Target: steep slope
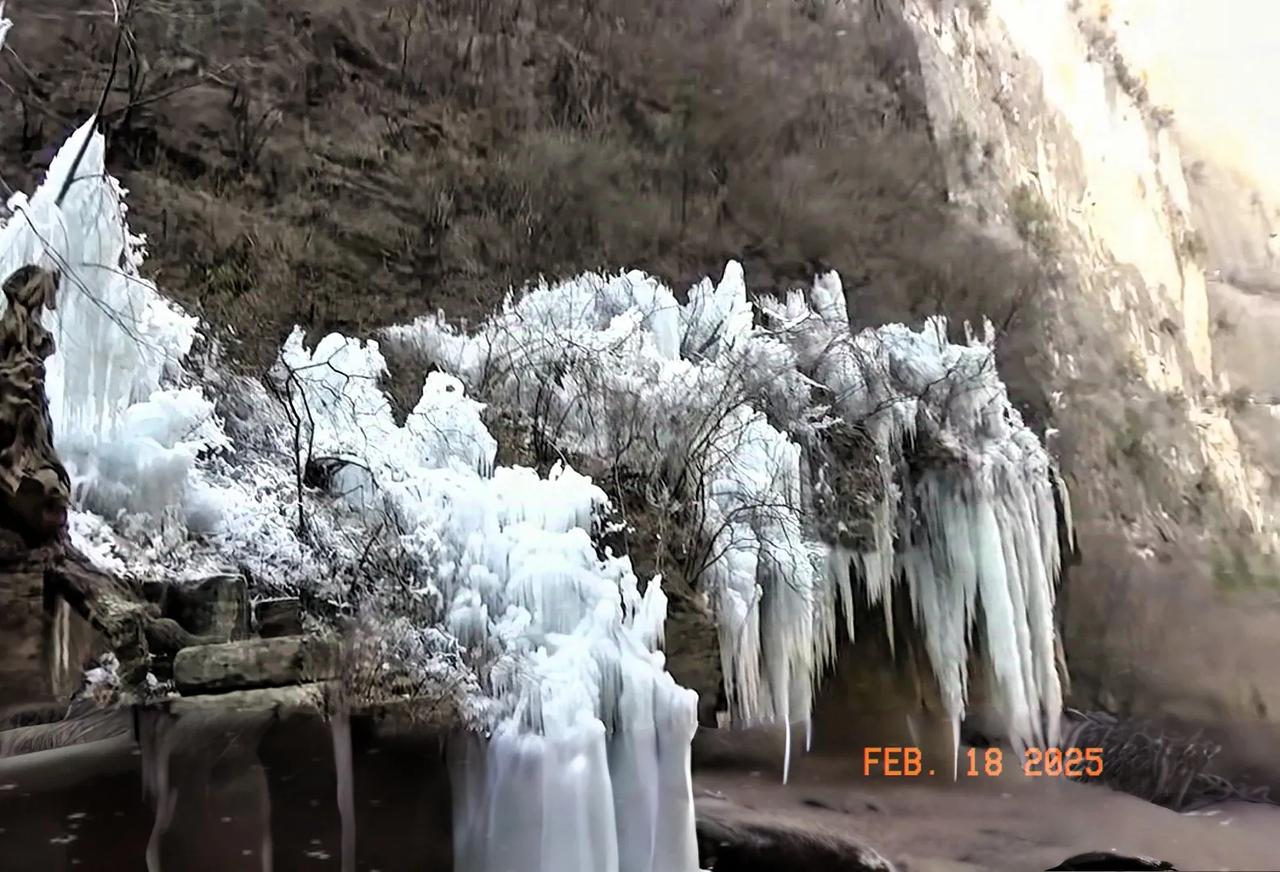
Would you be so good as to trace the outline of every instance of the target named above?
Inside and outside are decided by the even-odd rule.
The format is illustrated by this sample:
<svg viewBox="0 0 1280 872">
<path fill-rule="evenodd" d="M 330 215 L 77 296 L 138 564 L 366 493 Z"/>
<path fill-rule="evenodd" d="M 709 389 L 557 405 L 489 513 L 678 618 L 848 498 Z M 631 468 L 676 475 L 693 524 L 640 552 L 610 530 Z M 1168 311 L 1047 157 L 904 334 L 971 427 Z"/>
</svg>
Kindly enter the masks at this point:
<svg viewBox="0 0 1280 872">
<path fill-rule="evenodd" d="M 1042 301 L 1044 319 L 1031 367 L 1037 382 L 1053 399 L 1049 420 L 1075 502 L 1080 558 L 1064 590 L 1067 649 L 1077 698 L 1120 710 L 1219 724 L 1233 749 L 1249 748 L 1257 763 L 1280 702 L 1271 664 L 1280 615 L 1256 583 L 1232 583 L 1232 566 L 1249 578 L 1269 578 L 1276 548 L 1266 479 L 1236 427 L 1230 383 L 1215 359 L 1212 316 L 1193 199 L 1165 111 L 1154 105 L 1103 23 L 1076 4 L 994 0 L 988 3 L 906 3 L 906 19 L 914 25 L 935 135 L 964 142 L 947 163 L 949 196 L 977 219 L 1017 232 L 1055 270 Z"/>
<path fill-rule="evenodd" d="M 590 5 L 539 2 L 238 4 L 188 12 L 137 0 L 119 49 L 108 9 L 50 0 L 33 26 L 14 34 L 4 73 L 16 101 L 6 105 L 0 168 L 10 186 L 27 189 L 86 107 L 97 105 L 115 55 L 117 72 L 104 102 L 108 165 L 120 167 L 163 286 L 219 332 L 236 363 L 261 375 L 297 323 L 314 340 L 333 329 L 362 334 L 435 308 L 475 320 L 498 304 L 509 285 L 596 268 L 640 267 L 667 280 L 681 297 L 693 280 L 740 256 L 753 289 L 780 292 L 833 268 L 844 276 L 845 310 L 856 327 L 949 313 L 954 340 L 965 318 L 992 317 L 999 335 L 997 354 L 1013 405 L 1060 457 L 1075 501 L 1081 557 L 1060 609 L 1079 701 L 1214 721 L 1221 711 L 1260 728 L 1280 709 L 1266 639 L 1275 633 L 1265 583 L 1271 546 L 1265 490 L 1228 413 L 1238 402 L 1215 368 L 1211 311 L 1177 145 L 1107 34 L 1063 2 L 953 0 L 830 4 L 605 1 Z M 516 423 L 499 440 L 504 462 L 549 467 L 563 446 Z M 272 437 L 288 438 L 288 419 L 260 389 L 239 399 L 217 398 L 230 432 L 249 434 L 255 408 L 275 408 Z M 400 418 L 420 400 L 426 362 L 412 359 L 388 367 Z M 690 562 L 688 532 L 663 528 L 672 549 L 634 557 L 657 572 Z M 690 584 L 671 601 L 705 639 L 708 612 Z M 608 495 L 623 504 L 638 483 L 614 477 Z M 855 455 L 866 446 L 846 433 L 827 448 Z M 721 680 L 695 652 L 709 696 Z M 312 572 L 290 543 L 288 573 Z M 282 491 L 296 484 L 278 469 L 269 486 Z M 194 344 L 193 368 L 207 362 L 204 342 Z M 243 386 L 209 366 L 208 379 Z M 840 484 L 876 487 L 851 474 Z M 263 575 L 295 580 L 277 565 Z"/>
<path fill-rule="evenodd" d="M 916 275 L 915 242 L 936 236 L 936 167 L 916 154 L 927 144 L 916 90 L 907 85 L 902 29 L 882 20 L 838 21 L 818 5 L 612 0 L 590 4 L 518 0 L 484 3 L 393 0 L 214 4 L 194 7 L 134 0 L 118 54 L 110 4 L 49 0 L 31 26 L 13 33 L 1 73 L 15 99 L 3 108 L 0 172 L 12 190 L 28 189 L 50 158 L 48 143 L 66 136 L 111 81 L 103 106 L 110 161 L 138 200 L 133 222 L 149 239 L 158 280 L 212 323 L 229 324 L 237 358 L 264 368 L 295 322 L 315 329 L 367 330 L 441 307 L 460 317 L 485 313 L 511 285 L 625 264 L 647 269 L 682 287 L 740 257 L 759 288 L 778 290 L 833 267 L 853 276 L 871 258 L 882 277 Z"/>
</svg>

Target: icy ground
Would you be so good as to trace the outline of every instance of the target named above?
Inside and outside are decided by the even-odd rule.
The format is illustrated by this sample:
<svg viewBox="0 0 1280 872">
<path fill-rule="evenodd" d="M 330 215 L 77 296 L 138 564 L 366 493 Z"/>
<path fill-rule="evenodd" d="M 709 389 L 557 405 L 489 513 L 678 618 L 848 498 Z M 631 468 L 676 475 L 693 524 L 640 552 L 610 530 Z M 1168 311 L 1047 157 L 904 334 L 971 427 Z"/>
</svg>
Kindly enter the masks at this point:
<svg viewBox="0 0 1280 872">
<path fill-rule="evenodd" d="M 1022 742 L 1052 741 L 1061 701 L 1054 661 L 1052 605 L 1059 562 L 1054 465 L 1008 401 L 987 341 L 950 344 L 942 322 L 851 333 L 838 276 L 820 277 L 809 292 L 750 304 L 741 267 L 730 262 L 720 283 L 703 282 L 680 305 L 671 290 L 646 275 L 587 276 L 513 297 L 481 328 L 467 334 L 432 316 L 385 334 L 436 365 L 405 425 L 397 424 L 379 382 L 387 367 L 377 344 L 331 334 L 309 350 L 295 330 L 268 378 L 258 381 L 227 374 L 211 341 L 196 343 L 200 326 L 141 277 L 144 241 L 129 234 L 121 186 L 105 171 L 103 141 L 91 121 L 68 139 L 36 193 L 12 197 L 0 236 L 3 274 L 31 262 L 62 272 L 59 306 L 45 315 L 57 343 L 47 381 L 56 442 L 74 484 L 73 538 L 109 569 L 141 575 L 240 567 L 260 590 L 303 589 L 340 604 L 367 593 L 371 566 L 396 566 L 396 575 L 372 578 L 417 602 L 418 623 L 388 622 L 425 672 L 461 670 L 479 732 L 456 756 L 457 868 L 489 872 L 518 867 L 553 872 L 668 872 L 697 869 L 689 767 L 697 697 L 666 674 L 661 648 L 666 602 L 657 578 L 640 584 L 627 558 L 596 552 L 608 499 L 601 488 L 563 463 L 544 477 L 525 467 L 495 467 L 496 444 L 472 395 L 529 417 L 566 454 L 594 457 L 647 476 L 689 509 L 711 555 L 700 576 L 717 612 L 728 695 L 738 720 L 807 723 L 814 686 L 835 652 L 840 607 L 850 616 L 857 598 L 889 609 L 893 595 L 909 597 L 948 711 L 957 723 L 965 708 L 970 633 L 980 631 L 1008 732 Z M 75 173 L 61 207 L 55 198 Z"/>
</svg>

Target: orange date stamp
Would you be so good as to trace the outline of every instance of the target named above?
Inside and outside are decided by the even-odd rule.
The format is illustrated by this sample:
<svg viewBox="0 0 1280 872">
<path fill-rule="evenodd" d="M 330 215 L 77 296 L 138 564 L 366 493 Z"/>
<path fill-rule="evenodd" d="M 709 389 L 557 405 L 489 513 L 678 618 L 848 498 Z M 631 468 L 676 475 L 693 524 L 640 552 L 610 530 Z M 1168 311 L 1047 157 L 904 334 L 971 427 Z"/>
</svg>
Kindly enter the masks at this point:
<svg viewBox="0 0 1280 872">
<path fill-rule="evenodd" d="M 1096 778 L 1101 776 L 1104 768 L 1102 748 L 1097 747 L 1049 748 L 1028 748 L 1020 755 L 1008 751 L 1010 757 L 1021 757 L 1017 761 L 1026 777 Z M 920 748 L 909 746 L 868 746 L 863 749 L 863 776 L 910 777 L 935 776 L 937 772 L 924 766 L 924 755 Z M 983 749 L 967 748 L 957 763 L 957 777 L 999 777 L 1006 769 L 1006 752 L 997 746 Z"/>
</svg>

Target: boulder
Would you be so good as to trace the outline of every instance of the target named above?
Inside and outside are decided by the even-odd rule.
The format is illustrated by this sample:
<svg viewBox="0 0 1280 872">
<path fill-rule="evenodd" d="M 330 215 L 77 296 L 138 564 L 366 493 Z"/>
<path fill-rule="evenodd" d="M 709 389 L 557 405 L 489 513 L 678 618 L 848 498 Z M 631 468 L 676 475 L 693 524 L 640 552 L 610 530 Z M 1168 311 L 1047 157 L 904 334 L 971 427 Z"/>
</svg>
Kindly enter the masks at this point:
<svg viewBox="0 0 1280 872">
<path fill-rule="evenodd" d="M 269 713 L 281 718 L 294 715 L 321 716 L 326 708 L 327 689 L 323 683 L 312 683 L 301 685 L 244 690 L 177 698 L 167 701 L 166 706 L 170 714 L 177 717 L 242 713 Z"/>
<path fill-rule="evenodd" d="M 1098 870 L 1098 872 L 1127 872 L 1127 870 L 1175 870 L 1175 866 L 1169 862 L 1138 855 L 1128 855 L 1112 852 L 1094 851 L 1075 855 L 1050 868 L 1047 872 L 1059 872 L 1059 870 Z"/>
<path fill-rule="evenodd" d="M 249 600 L 246 580 L 240 574 L 227 574 L 189 581 L 164 582 L 147 585 L 147 598 L 160 606 L 162 616 L 177 622 L 183 628 L 196 636 L 213 638 L 219 641 L 233 641 L 246 638 L 249 634 Z"/>
<path fill-rule="evenodd" d="M 846 834 L 796 822 L 783 817 L 755 811 L 718 798 L 702 797 L 696 801 L 696 822 L 701 866 L 716 872 L 772 872 L 783 869 L 802 869 L 806 872 L 893 872 L 893 865 L 877 852 Z"/>
<path fill-rule="evenodd" d="M 44 580 L 42 572 L 0 572 L 0 637 L 6 640 L 0 659 L 0 710 L 13 705 L 45 701 L 53 698 L 46 641 L 50 630 L 50 618 L 44 603 Z"/>
<path fill-rule="evenodd" d="M 29 561 L 7 564 L 0 558 L 0 671 L 0 719 L 7 717 L 8 711 L 32 705 L 61 705 L 64 711 L 71 694 L 79 685 L 82 664 L 88 659 L 109 649 L 108 641 L 67 603 L 52 594 L 47 584 L 44 560 L 33 557 Z"/>
<path fill-rule="evenodd" d="M 337 669 L 337 647 L 331 640 L 313 637 L 292 636 L 196 646 L 182 649 L 175 657 L 173 671 L 175 686 L 180 693 L 186 695 L 283 686 L 313 682 L 335 677 Z"/>
<path fill-rule="evenodd" d="M 274 638 L 282 636 L 297 635 L 302 632 L 301 611 L 301 601 L 295 597 L 281 597 L 256 601 L 254 605 L 254 621 L 257 633 L 264 638 Z"/>
</svg>

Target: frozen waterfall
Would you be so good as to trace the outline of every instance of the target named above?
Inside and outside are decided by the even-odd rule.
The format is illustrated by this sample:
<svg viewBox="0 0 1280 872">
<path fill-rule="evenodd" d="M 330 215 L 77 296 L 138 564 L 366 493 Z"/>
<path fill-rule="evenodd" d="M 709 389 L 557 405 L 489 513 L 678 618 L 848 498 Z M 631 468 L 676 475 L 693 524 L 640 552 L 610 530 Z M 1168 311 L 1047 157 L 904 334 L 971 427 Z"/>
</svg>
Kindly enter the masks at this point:
<svg viewBox="0 0 1280 872">
<path fill-rule="evenodd" d="M 514 295 L 477 331 L 462 333 L 435 316 L 385 331 L 384 340 L 410 346 L 436 366 L 403 426 L 379 386 L 387 367 L 377 344 L 331 334 L 309 349 L 297 329 L 281 350 L 271 393 L 260 383 L 218 379 L 247 393 L 255 435 L 231 438 L 216 415 L 213 391 L 183 367 L 199 326 L 140 276 L 144 242 L 129 232 L 121 187 L 105 170 L 103 141 L 90 122 L 71 135 L 33 196 L 14 195 L 0 233 L 0 270 L 38 263 L 62 274 L 58 307 L 45 315 L 58 347 L 49 363 L 48 386 L 57 446 L 72 476 L 77 508 L 73 529 L 90 555 L 142 574 L 161 561 L 274 567 L 280 584 L 323 588 L 370 543 L 389 538 L 413 563 L 414 594 L 435 605 L 439 619 L 414 631 L 465 652 L 477 730 L 453 747 L 457 866 L 471 872 L 689 872 L 697 868 L 689 755 L 697 698 L 668 675 L 661 650 L 666 604 L 660 578 L 640 583 L 628 558 L 596 551 L 608 497 L 598 485 L 563 462 L 546 474 L 496 463 L 497 446 L 476 399 L 528 417 L 560 451 L 640 474 L 690 511 L 709 556 L 697 577 L 716 611 L 727 694 L 737 721 L 805 723 L 818 682 L 862 602 L 883 609 L 890 638 L 893 597 L 909 600 L 947 711 L 957 721 L 966 707 L 971 639 L 979 632 L 998 704 L 1015 741 L 1052 743 L 1062 701 L 1054 657 L 1053 601 L 1060 563 L 1055 465 L 1010 403 L 993 363 L 990 338 L 953 345 L 938 319 L 915 331 L 898 324 L 852 334 L 838 276 L 821 276 L 810 291 L 751 302 L 739 264 L 692 289 L 686 303 L 645 274 L 592 275 Z M 303 471 L 322 461 L 327 477 L 325 491 L 304 483 Z M 81 156 L 63 204 L 54 202 Z"/>
<path fill-rule="evenodd" d="M 590 480 L 559 466 L 544 480 L 528 469 L 494 468 L 495 443 L 480 420 L 481 405 L 466 397 L 461 382 L 440 372 L 428 375 L 420 403 L 399 428 L 375 379 L 386 367 L 375 345 L 330 335 L 308 353 L 296 330 L 280 357 L 311 423 L 303 451 L 341 465 L 332 487 L 373 523 L 388 516 L 410 534 L 403 541 L 433 566 L 450 633 L 491 665 L 489 691 L 500 706 L 486 737 L 470 737 L 455 757 L 455 855 L 461 872 L 519 869 L 534 872 L 666 872 L 697 869 L 688 750 L 696 724 L 696 694 L 675 684 L 656 649 L 667 606 L 659 583 L 649 583 L 642 596 L 628 560 L 596 556 L 589 530 L 607 498 Z"/>
<path fill-rule="evenodd" d="M 678 872 L 697 869 L 688 747 L 696 725 L 696 696 L 667 675 L 659 646 L 666 606 L 660 584 L 649 583 L 643 595 L 626 558 L 598 557 L 591 534 L 606 495 L 588 479 L 565 467 L 544 478 L 525 468 L 494 468 L 495 444 L 457 379 L 437 372 L 426 379 L 421 400 L 404 427 L 397 426 L 376 380 L 386 367 L 375 346 L 334 335 L 307 351 L 296 332 L 280 352 L 287 406 L 309 423 L 302 442 L 290 442 L 279 413 L 260 409 L 266 453 L 242 450 L 233 464 L 221 455 L 230 445 L 210 401 L 180 365 L 195 336 L 196 322 L 163 299 L 138 273 L 143 243 L 128 233 L 121 189 L 103 167 L 104 144 L 89 122 L 67 141 L 35 196 L 10 200 L 11 216 L 0 231 L 0 266 L 9 272 L 28 262 L 60 272 L 59 306 L 45 314 L 58 345 L 47 378 L 59 450 L 73 476 L 78 510 L 72 533 L 89 528 L 103 541 L 81 543 L 90 555 L 144 574 L 157 549 L 130 549 L 128 538 L 162 526 L 197 527 L 225 566 L 250 552 L 286 552 L 298 495 L 281 486 L 293 477 L 284 449 L 298 449 L 298 464 L 320 456 L 335 466 L 334 488 L 352 515 L 372 524 L 394 516 L 403 548 L 421 561 L 424 590 L 442 601 L 444 631 L 486 663 L 483 687 L 470 680 L 489 730 L 466 741 L 456 779 L 458 868 L 499 872 L 519 857 L 519 869 L 549 872 Z M 309 543 L 291 542 L 295 555 L 309 549 L 311 580 L 322 582 L 324 559 L 350 547 L 343 514 L 316 512 Z M 75 181 L 61 207 L 53 201 L 80 154 Z M 85 509 L 120 522 L 117 536 Z"/>
<path fill-rule="evenodd" d="M 995 369 L 991 338 L 951 344 L 941 318 L 916 331 L 898 324 L 852 333 L 838 275 L 819 276 L 810 292 L 757 301 L 764 324 L 756 325 L 740 265 L 730 262 L 720 283 L 703 282 L 682 306 L 671 291 L 646 274 L 590 275 L 509 298 L 503 310 L 469 336 L 430 316 L 384 334 L 459 376 L 493 402 L 534 415 L 562 449 L 587 454 L 665 482 L 698 505 L 699 526 L 712 554 L 700 577 L 716 603 L 726 689 L 734 716 L 741 722 L 806 723 L 819 677 L 835 656 L 841 612 L 849 635 L 860 599 L 882 608 L 892 643 L 892 597 L 908 597 L 938 684 L 943 705 L 957 726 L 966 706 L 972 633 L 980 632 L 1001 714 L 1014 743 L 1054 743 L 1062 697 L 1054 654 L 1053 602 L 1060 561 L 1055 492 L 1062 487 L 1051 458 L 1014 408 Z M 841 429 L 867 444 L 861 454 L 845 457 L 824 449 Z"/>
<path fill-rule="evenodd" d="M 74 132 L 53 159 L 45 181 L 30 198 L 16 193 L 7 203 L 9 216 L 0 230 L 0 272 L 5 276 L 30 263 L 62 274 L 57 308 L 45 311 L 45 325 L 54 336 L 57 351 L 48 361 L 46 383 L 56 446 L 71 477 L 77 502 L 108 516 L 122 510 L 160 515 L 166 507 L 186 501 L 188 477 L 198 452 L 225 442 L 212 417 L 212 405 L 198 389 L 179 389 L 177 365 L 195 339 L 196 321 L 162 298 L 139 272 L 145 242 L 128 231 L 122 188 L 104 169 L 105 144 L 92 119 Z M 55 201 L 73 170 L 75 174 L 60 208 Z"/>
</svg>

